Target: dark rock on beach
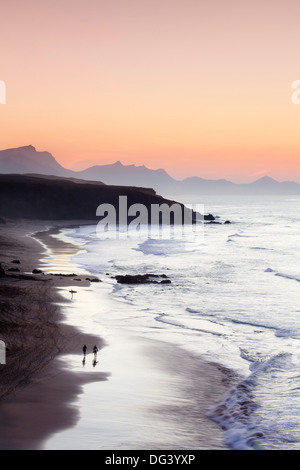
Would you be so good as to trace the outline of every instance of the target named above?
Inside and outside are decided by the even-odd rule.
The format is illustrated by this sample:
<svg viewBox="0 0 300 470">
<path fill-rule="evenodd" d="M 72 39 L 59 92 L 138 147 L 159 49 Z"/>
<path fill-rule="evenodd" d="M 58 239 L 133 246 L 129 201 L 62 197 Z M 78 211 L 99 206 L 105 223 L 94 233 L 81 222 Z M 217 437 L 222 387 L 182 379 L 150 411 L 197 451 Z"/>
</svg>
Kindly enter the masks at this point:
<svg viewBox="0 0 300 470">
<path fill-rule="evenodd" d="M 211 214 L 207 214 L 209 215 L 204 215 L 204 220 L 213 221 L 215 220 L 215 217 Z"/>
<path fill-rule="evenodd" d="M 220 222 L 215 220 L 211 220 L 205 225 L 211 224 L 215 224 L 222 225 L 222 222 Z M 226 224 L 230 224 L 232 223 L 228 220 L 227 220 L 223 223 Z"/>
<path fill-rule="evenodd" d="M 170 284 L 171 280 L 164 274 L 160 275 L 154 274 L 147 274 L 149 273 L 141 275 L 140 274 L 132 275 L 119 275 L 115 276 L 115 278 L 119 284 L 144 284 L 148 283 L 157 284 Z"/>
<path fill-rule="evenodd" d="M 26 274 L 12 274 L 6 277 L 13 278 L 21 280 L 29 280 L 36 281 L 40 279 L 33 277 L 35 276 L 31 276 Z"/>
<path fill-rule="evenodd" d="M 70 277 L 75 277 L 78 275 L 74 273 L 70 274 L 56 273 L 49 273 L 49 276 L 65 277 L 69 278 Z"/>
</svg>

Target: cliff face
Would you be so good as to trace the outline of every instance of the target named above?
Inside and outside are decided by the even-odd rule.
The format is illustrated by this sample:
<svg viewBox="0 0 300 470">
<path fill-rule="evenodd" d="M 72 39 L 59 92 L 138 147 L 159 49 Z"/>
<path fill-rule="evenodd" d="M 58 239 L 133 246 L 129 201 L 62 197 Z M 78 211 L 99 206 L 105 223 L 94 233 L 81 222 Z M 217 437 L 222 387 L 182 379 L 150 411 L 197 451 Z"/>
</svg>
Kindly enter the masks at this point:
<svg viewBox="0 0 300 470">
<path fill-rule="evenodd" d="M 68 220 L 96 220 L 96 209 L 101 204 L 111 204 L 118 210 L 120 196 L 127 196 L 128 206 L 138 203 L 150 208 L 151 204 L 173 204 L 173 202 L 165 199 L 158 195 L 153 189 L 122 186 L 107 186 L 100 183 L 85 182 L 62 178 L 51 178 L 23 175 L 0 175 L 0 216 L 13 219 Z"/>
</svg>

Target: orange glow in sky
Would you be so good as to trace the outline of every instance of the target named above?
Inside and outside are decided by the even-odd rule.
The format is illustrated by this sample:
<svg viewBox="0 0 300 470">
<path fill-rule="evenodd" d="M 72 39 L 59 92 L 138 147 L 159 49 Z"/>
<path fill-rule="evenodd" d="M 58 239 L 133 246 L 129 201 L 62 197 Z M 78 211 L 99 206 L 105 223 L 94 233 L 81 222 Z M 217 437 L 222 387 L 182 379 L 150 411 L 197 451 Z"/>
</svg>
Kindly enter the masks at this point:
<svg viewBox="0 0 300 470">
<path fill-rule="evenodd" d="M 193 175 L 209 178 L 225 178 L 238 182 L 252 181 L 267 174 L 281 181 L 289 179 L 300 182 L 300 105 L 292 104 L 292 82 L 300 78 L 299 46 L 300 42 L 300 2 L 296 0 L 253 0 L 249 2 L 233 0 L 2 0 L 0 22 L 0 79 L 6 83 L 6 104 L 0 106 L 0 149 L 33 144 L 39 151 L 47 150 L 66 168 L 82 169 L 93 164 L 112 163 L 120 159 L 124 164 L 146 165 L 151 168 L 164 168 L 173 176 L 179 179 Z"/>
</svg>

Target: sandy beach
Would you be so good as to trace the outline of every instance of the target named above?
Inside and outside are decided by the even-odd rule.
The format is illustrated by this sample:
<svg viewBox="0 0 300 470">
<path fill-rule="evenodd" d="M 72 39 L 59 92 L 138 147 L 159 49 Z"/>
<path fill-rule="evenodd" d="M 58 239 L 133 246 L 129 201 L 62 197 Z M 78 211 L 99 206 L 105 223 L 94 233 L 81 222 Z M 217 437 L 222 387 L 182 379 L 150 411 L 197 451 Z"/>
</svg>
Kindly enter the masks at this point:
<svg viewBox="0 0 300 470">
<path fill-rule="evenodd" d="M 113 424 L 115 433 L 124 411 L 124 403 L 131 403 L 133 411 L 123 427 L 122 448 L 131 449 L 171 448 L 176 449 L 226 449 L 223 430 L 206 416 L 207 411 L 232 385 L 235 378 L 229 370 L 195 356 L 174 345 L 158 341 L 151 341 L 133 335 L 130 341 L 130 347 L 124 347 L 122 334 L 110 344 L 97 334 L 87 332 L 64 321 L 63 305 L 69 302 L 61 294 L 59 289 L 89 288 L 90 283 L 86 274 L 80 273 L 76 276 L 65 276 L 74 272 L 63 272 L 64 276 L 54 276 L 54 272 L 43 274 L 32 274 L 32 270 L 47 268 L 57 266 L 62 259 L 64 266 L 68 266 L 68 259 L 79 250 L 75 245 L 65 243 L 52 236 L 59 228 L 59 224 L 40 222 L 30 223 L 21 221 L 17 223 L 10 222 L 0 226 L 0 261 L 6 275 L 0 279 L 0 338 L 6 344 L 6 365 L 0 365 L 1 376 L 0 397 L 0 449 L 43 449 L 48 441 L 47 449 L 74 448 L 74 440 L 69 446 L 67 434 L 76 428 L 75 439 L 80 437 L 80 424 L 84 419 L 83 403 L 88 396 L 86 385 L 97 386 L 103 403 L 103 418 L 110 408 L 108 417 L 102 420 L 100 415 L 99 445 L 94 448 L 112 448 L 117 439 L 109 445 L 105 436 L 109 436 L 109 426 Z M 97 370 L 72 367 L 73 361 L 80 365 L 83 343 L 98 345 L 103 353 L 103 362 Z M 58 435 L 55 442 L 50 440 L 53 435 Z M 139 411 L 133 410 L 136 401 Z M 136 437 L 141 428 L 144 433 Z M 35 239 L 29 235 L 37 234 Z M 130 388 L 129 383 L 137 385 Z M 8 271 L 13 268 L 20 271 Z"/>
<path fill-rule="evenodd" d="M 72 279 L 49 276 L 32 275 L 32 270 L 36 269 L 44 251 L 43 246 L 28 235 L 48 226 L 43 223 L 18 223 L 1 226 L 1 263 L 7 274 L 0 282 L 1 339 L 6 344 L 6 365 L 1 365 L 0 412 L 1 417 L 0 444 L 1 449 L 39 449 L 44 437 L 55 430 L 70 426 L 78 419 L 76 409 L 69 406 L 69 401 L 80 393 L 82 383 L 91 379 L 86 373 L 84 379 L 61 369 L 56 358 L 63 354 L 72 353 L 81 354 L 83 342 L 96 342 L 103 346 L 101 339 L 86 335 L 73 328 L 61 323 L 62 315 L 56 303 L 60 298 L 55 287 L 64 285 L 67 290 L 76 284 Z M 106 380 L 106 375 L 99 373 L 96 380 Z M 18 273 L 9 269 L 20 269 Z"/>
</svg>

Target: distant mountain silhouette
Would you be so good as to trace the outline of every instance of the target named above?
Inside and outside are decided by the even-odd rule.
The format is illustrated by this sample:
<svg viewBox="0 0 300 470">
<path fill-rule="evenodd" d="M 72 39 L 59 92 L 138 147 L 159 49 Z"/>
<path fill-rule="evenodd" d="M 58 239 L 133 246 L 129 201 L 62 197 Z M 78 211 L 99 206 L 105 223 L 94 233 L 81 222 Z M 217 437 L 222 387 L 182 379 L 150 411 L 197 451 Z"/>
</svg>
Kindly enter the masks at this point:
<svg viewBox="0 0 300 470">
<path fill-rule="evenodd" d="M 93 179 L 100 180 L 108 184 L 118 184 L 133 186 L 131 185 L 136 185 L 150 187 L 154 182 L 157 187 L 162 187 L 167 184 L 172 186 L 176 182 L 172 177 L 168 175 L 166 171 L 162 169 L 154 170 L 150 169 L 145 166 L 128 165 L 124 165 L 119 161 L 113 164 L 101 165 L 93 166 L 84 170 L 76 172 L 77 177 L 88 180 Z"/>
<path fill-rule="evenodd" d="M 265 176 L 247 185 L 251 192 L 255 193 L 264 194 L 285 194 L 287 195 L 292 194 L 300 194 L 300 184 L 295 182 L 289 181 L 279 182 L 269 176 Z"/>
<path fill-rule="evenodd" d="M 82 171 L 75 172 L 78 178 L 90 180 L 99 180 L 107 184 L 111 184 L 148 187 L 154 188 L 158 193 L 176 198 L 185 196 L 210 195 L 218 194 L 223 195 L 253 195 L 300 194 L 300 184 L 293 182 L 279 182 L 267 176 L 265 176 L 252 183 L 242 184 L 234 183 L 225 179 L 206 179 L 196 176 L 186 178 L 180 181 L 174 179 L 163 169 L 152 170 L 144 166 L 124 165 L 119 161 L 113 164 L 103 165 L 97 165 Z"/>
<path fill-rule="evenodd" d="M 119 161 L 113 164 L 101 165 L 96 165 L 81 171 L 72 171 L 61 166 L 49 152 L 37 152 L 33 145 L 0 151 L 0 174 L 31 174 L 50 175 L 87 181 L 102 182 L 109 185 L 130 186 L 152 188 L 158 193 L 170 198 L 189 197 L 193 198 L 203 195 L 293 195 L 300 194 L 300 184 L 288 181 L 279 182 L 267 176 L 263 177 L 252 183 L 242 184 L 234 183 L 225 179 L 210 180 L 195 176 L 186 178 L 180 181 L 173 178 L 163 169 L 152 170 L 144 166 L 124 165 Z"/>
<path fill-rule="evenodd" d="M 63 176 L 71 176 L 72 172 L 62 167 L 49 152 L 39 152 L 31 145 L 9 149 L 0 151 L 0 173 L 5 174 L 21 174 L 32 173 L 48 175 Z"/>
</svg>

